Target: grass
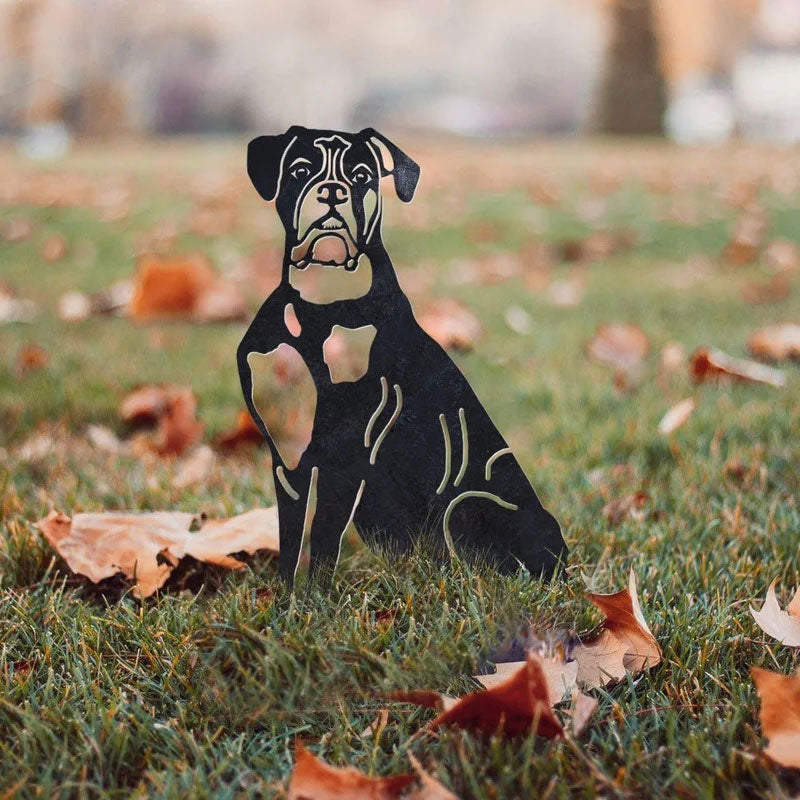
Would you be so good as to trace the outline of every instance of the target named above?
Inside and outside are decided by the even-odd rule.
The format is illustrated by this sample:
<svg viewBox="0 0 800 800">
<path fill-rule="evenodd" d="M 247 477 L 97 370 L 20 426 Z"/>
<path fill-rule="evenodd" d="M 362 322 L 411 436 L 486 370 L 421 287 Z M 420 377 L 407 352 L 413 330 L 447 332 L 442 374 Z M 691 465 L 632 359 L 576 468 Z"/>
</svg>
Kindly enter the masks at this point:
<svg viewBox="0 0 800 800">
<path fill-rule="evenodd" d="M 685 370 L 664 375 L 657 355 L 666 342 L 717 346 L 743 356 L 747 335 L 757 326 L 800 318 L 797 274 L 789 297 L 775 305 L 749 306 L 741 297 L 745 284 L 769 277 L 764 265 L 730 267 L 718 261 L 740 192 L 751 193 L 768 211 L 772 235 L 797 239 L 800 222 L 800 184 L 792 153 L 750 148 L 698 152 L 626 143 L 490 146 L 420 142 L 412 151 L 424 167 L 419 199 L 407 210 L 389 200 L 385 238 L 417 308 L 436 295 L 455 296 L 479 315 L 486 333 L 473 352 L 454 356 L 507 436 L 544 503 L 561 520 L 571 552 L 567 580 L 546 586 L 520 576 L 504 578 L 458 563 L 434 572 L 421 553 L 395 566 L 354 545 L 340 566 L 333 593 L 284 595 L 270 559 L 254 558 L 245 573 L 228 574 L 190 564 L 168 590 L 142 605 L 116 585 L 96 588 L 71 575 L 30 526 L 51 509 L 177 508 L 225 515 L 274 501 L 264 454 L 224 458 L 207 484 L 179 491 L 171 487 L 172 463 L 153 465 L 92 450 L 83 433 L 88 422 L 119 426 L 116 409 L 125 391 L 141 382 L 169 380 L 194 386 L 208 437 L 230 425 L 241 403 L 233 356 L 244 325 L 136 324 L 118 317 L 63 324 L 54 311 L 60 294 L 73 288 L 92 292 L 132 273 L 137 240 L 160 221 L 176 219 L 179 249 L 203 249 L 222 268 L 278 242 L 272 209 L 260 207 L 243 174 L 243 143 L 173 143 L 79 149 L 58 169 L 95 185 L 117 175 L 132 186 L 133 206 L 125 219 L 104 222 L 84 197 L 70 207 L 48 206 L 18 190 L 8 211 L 35 220 L 34 236 L 19 243 L 0 242 L 0 276 L 42 309 L 35 323 L 0 327 L 0 796 L 213 797 L 280 796 L 291 768 L 293 740 L 300 735 L 326 760 L 381 775 L 407 771 L 410 748 L 460 797 L 792 797 L 800 790 L 798 777 L 762 759 L 757 698 L 747 670 L 754 664 L 787 673 L 798 667 L 798 655 L 761 635 L 748 611 L 776 576 L 784 603 L 800 575 L 800 436 L 800 375 L 789 365 L 786 390 L 750 385 L 692 385 Z M 456 693 L 476 688 L 469 676 L 528 619 L 538 628 L 589 629 L 599 617 L 584 598 L 582 572 L 603 592 L 623 587 L 629 567 L 637 573 L 643 610 L 665 654 L 660 666 L 600 693 L 595 721 L 579 742 L 481 740 L 454 732 L 408 742 L 431 713 L 395 707 L 380 738 L 360 734 L 381 709 L 376 691 L 430 687 Z M 554 263 L 545 279 L 583 279 L 585 298 L 574 308 L 553 307 L 527 259 L 521 276 L 484 286 L 453 281 L 453 261 L 527 251 L 534 243 L 584 236 L 595 225 L 633 230 L 637 244 L 589 266 Z M 633 388 L 619 392 L 608 367 L 587 360 L 583 346 L 599 322 L 634 321 L 648 331 L 653 350 Z M 238 221 L 232 231 L 209 239 L 187 231 L 184 220 L 197 203 L 197 181 L 219 175 L 231 180 Z M 608 500 L 643 488 L 649 493 L 648 517 L 609 525 L 600 510 Z M 0 167 L 16 186 L 36 186 L 54 167 L 31 166 L 0 150 Z M 673 402 L 695 396 L 699 407 L 686 425 L 667 440 L 656 423 Z M 50 352 L 49 367 L 18 377 L 15 365 L 20 348 L 33 341 Z M 67 258 L 50 265 L 40 260 L 39 245 L 53 231 L 70 241 Z M 32 462 L 19 458 L 19 447 L 37 432 L 53 437 L 52 453 Z M 509 305 L 524 307 L 533 320 L 530 335 L 513 333 L 503 319 Z M 394 609 L 391 625 L 376 625 L 376 615 Z M 265 292 L 252 288 L 254 309 Z"/>
</svg>

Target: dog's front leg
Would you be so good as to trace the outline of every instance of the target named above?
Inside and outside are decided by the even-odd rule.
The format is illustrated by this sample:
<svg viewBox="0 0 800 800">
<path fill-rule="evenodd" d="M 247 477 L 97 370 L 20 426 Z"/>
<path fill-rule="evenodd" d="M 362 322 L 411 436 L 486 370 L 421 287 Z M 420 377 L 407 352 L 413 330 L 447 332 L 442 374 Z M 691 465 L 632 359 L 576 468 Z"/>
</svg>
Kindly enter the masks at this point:
<svg viewBox="0 0 800 800">
<path fill-rule="evenodd" d="M 273 470 L 279 515 L 279 540 L 280 544 L 278 562 L 280 575 L 289 588 L 292 588 L 299 563 L 304 538 L 310 523 L 317 469 L 315 467 L 304 475 L 299 472 L 288 475 L 282 466 L 278 465 Z"/>
<path fill-rule="evenodd" d="M 339 559 L 342 539 L 353 518 L 365 488 L 365 481 L 355 484 L 334 474 L 321 472 L 316 489 L 316 509 L 311 526 L 309 579 L 323 585 L 331 581 Z"/>
</svg>

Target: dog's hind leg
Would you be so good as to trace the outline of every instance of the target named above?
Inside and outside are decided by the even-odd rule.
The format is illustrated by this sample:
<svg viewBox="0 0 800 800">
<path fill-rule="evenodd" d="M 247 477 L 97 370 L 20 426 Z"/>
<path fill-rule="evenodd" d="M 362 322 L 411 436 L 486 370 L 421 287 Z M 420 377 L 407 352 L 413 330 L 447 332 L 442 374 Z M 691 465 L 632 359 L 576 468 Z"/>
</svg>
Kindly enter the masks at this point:
<svg viewBox="0 0 800 800">
<path fill-rule="evenodd" d="M 351 524 L 365 489 L 366 483 L 363 479 L 357 484 L 336 474 L 322 472 L 316 487 L 316 512 L 310 525 L 310 555 L 309 578 L 324 583 L 331 580 L 340 556 L 342 539 L 347 529 Z"/>
<path fill-rule="evenodd" d="M 278 560 L 280 575 L 289 587 L 293 585 L 299 563 L 303 542 L 310 526 L 318 469 L 314 466 L 310 472 L 287 475 L 283 466 L 278 465 L 274 468 L 275 490 L 278 502 L 279 520 L 279 536 L 280 544 Z"/>
</svg>

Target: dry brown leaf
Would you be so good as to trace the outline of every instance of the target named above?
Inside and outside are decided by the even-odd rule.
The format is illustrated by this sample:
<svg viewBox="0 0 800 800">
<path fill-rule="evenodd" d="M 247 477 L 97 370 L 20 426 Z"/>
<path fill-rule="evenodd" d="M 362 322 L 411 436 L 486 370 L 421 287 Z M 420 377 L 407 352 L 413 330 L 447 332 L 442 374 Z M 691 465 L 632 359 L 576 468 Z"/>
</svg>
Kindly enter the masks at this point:
<svg viewBox="0 0 800 800">
<path fill-rule="evenodd" d="M 614 498 L 603 507 L 602 513 L 609 525 L 616 525 L 629 518 L 634 521 L 641 522 L 646 518 L 646 508 L 649 498 L 647 492 L 640 490 L 632 494 Z"/>
<path fill-rule="evenodd" d="M 173 488 L 181 490 L 206 480 L 212 474 L 215 458 L 213 450 L 207 445 L 201 445 L 196 448 L 178 464 L 172 483 Z"/>
<path fill-rule="evenodd" d="M 778 388 L 783 388 L 786 383 L 786 375 L 779 370 L 754 362 L 743 359 L 734 358 L 717 349 L 704 347 L 696 350 L 690 359 L 690 373 L 695 382 L 702 382 L 714 379 L 726 379 L 745 382 L 752 382 L 765 384 Z"/>
<path fill-rule="evenodd" d="M 204 562 L 233 569 L 240 569 L 245 565 L 228 554 L 243 552 L 251 554 L 263 549 L 278 553 L 277 507 L 256 509 L 229 519 L 205 521 L 198 532 L 190 532 L 191 526 L 199 521 L 199 516 L 186 512 L 167 511 L 153 512 L 108 512 L 75 514 L 72 518 L 55 510 L 35 524 L 72 570 L 87 577 L 95 583 L 120 573 L 137 582 L 133 593 L 138 597 L 147 597 L 161 587 L 182 558 L 187 555 Z"/>
<path fill-rule="evenodd" d="M 763 255 L 763 260 L 766 265 L 777 272 L 790 272 L 800 270 L 800 248 L 793 242 L 787 239 L 783 239 L 779 238 L 772 241 L 765 249 Z"/>
<path fill-rule="evenodd" d="M 52 234 L 45 239 L 40 248 L 40 255 L 44 261 L 52 263 L 62 259 L 67 255 L 68 244 L 66 238 L 60 234 Z"/>
<path fill-rule="evenodd" d="M 763 751 L 765 755 L 780 766 L 792 768 L 800 768 L 800 673 L 788 676 L 757 667 L 751 667 L 751 673 L 761 702 L 760 717 L 763 735 L 768 739 L 768 745 Z"/>
<path fill-rule="evenodd" d="M 420 763 L 410 751 L 408 755 L 409 760 L 416 773 L 421 785 L 415 788 L 406 796 L 406 800 L 460 800 L 457 796 L 451 792 L 442 784 L 425 771 Z"/>
<path fill-rule="evenodd" d="M 790 359 L 800 359 L 800 324 L 787 323 L 764 327 L 755 331 L 748 340 L 748 348 L 755 357 L 770 360 L 778 361 Z"/>
<path fill-rule="evenodd" d="M 247 410 L 240 410 L 237 415 L 235 425 L 231 429 L 220 434 L 215 440 L 215 444 L 221 451 L 232 451 L 244 446 L 259 446 L 265 443 L 263 436 Z"/>
<path fill-rule="evenodd" d="M 146 320 L 167 316 L 187 316 L 199 322 L 221 321 L 242 318 L 247 310 L 238 288 L 216 276 L 208 260 L 202 255 L 167 257 L 148 255 L 139 260 L 135 284 L 129 306 L 130 315 L 137 320 Z"/>
<path fill-rule="evenodd" d="M 574 661 L 565 662 L 562 658 L 539 657 L 539 663 L 547 685 L 549 703 L 551 707 L 561 702 L 564 698 L 575 686 L 578 669 L 578 663 Z M 496 670 L 494 674 L 472 676 L 477 680 L 488 690 L 505 681 L 525 665 L 526 661 L 502 662 L 496 664 Z"/>
<path fill-rule="evenodd" d="M 595 360 L 611 364 L 619 369 L 628 371 L 637 367 L 650 351 L 650 342 L 646 333 L 639 327 L 633 324 L 617 323 L 599 325 L 594 336 L 588 341 L 586 346 L 587 354 Z"/>
<path fill-rule="evenodd" d="M 662 370 L 666 372 L 673 372 L 683 367 L 686 361 L 686 351 L 682 344 L 675 342 L 668 342 L 662 349 L 660 355 L 660 365 Z"/>
<path fill-rule="evenodd" d="M 785 645 L 793 647 L 800 647 L 800 586 L 784 611 L 780 608 L 774 589 L 776 581 L 773 581 L 770 585 L 762 608 L 758 611 L 751 606 L 750 611 L 759 627 L 766 633 L 775 638 Z"/>
<path fill-rule="evenodd" d="M 295 746 L 295 764 L 288 789 L 288 800 L 393 800 L 400 797 L 405 790 L 416 778 L 413 774 L 399 775 L 382 778 L 371 778 L 352 767 L 338 768 L 329 765 L 316 757 L 298 740 Z"/>
<path fill-rule="evenodd" d="M 760 206 L 751 206 L 735 221 L 730 238 L 723 252 L 723 258 L 729 263 L 736 265 L 742 265 L 751 263 L 756 260 L 762 247 L 769 223 L 765 213 Z"/>
<path fill-rule="evenodd" d="M 474 314 L 461 304 L 451 299 L 445 298 L 437 301 L 428 307 L 426 311 L 419 319 L 420 326 L 443 348 L 466 351 L 471 350 L 482 333 L 480 322 Z"/>
<path fill-rule="evenodd" d="M 562 726 L 551 710 L 548 686 L 539 657 L 529 654 L 526 662 L 506 680 L 485 691 L 475 692 L 462 697 L 449 709 L 443 712 L 427 726 L 429 731 L 448 726 L 454 726 L 477 733 L 491 735 L 499 731 L 506 737 L 527 736 L 533 728 L 537 734 L 549 738 L 557 738 L 563 735 Z"/>
<path fill-rule="evenodd" d="M 571 725 L 572 735 L 577 738 L 583 733 L 588 725 L 590 719 L 597 707 L 598 703 L 597 699 L 583 693 L 575 687 L 571 693 L 571 698 L 572 702 L 569 711 L 571 719 Z"/>
<path fill-rule="evenodd" d="M 203 426 L 196 418 L 197 406 L 196 399 L 191 388 L 172 385 L 153 384 L 140 387 L 126 395 L 120 407 L 120 415 L 124 421 L 133 424 L 156 424 L 156 430 L 152 437 L 147 440 L 147 447 L 160 455 L 181 455 L 197 442 L 202 434 Z"/>
<path fill-rule="evenodd" d="M 778 303 L 788 298 L 791 293 L 791 284 L 785 274 L 776 274 L 764 281 L 751 281 L 745 284 L 742 290 L 744 301 L 751 305 L 765 305 Z"/>
<path fill-rule="evenodd" d="M 663 435 L 669 435 L 686 423 L 696 407 L 696 402 L 694 398 L 687 398 L 672 406 L 664 415 L 658 425 L 658 431 Z"/>
<path fill-rule="evenodd" d="M 631 569 L 628 588 L 613 594 L 603 594 L 587 593 L 588 598 L 604 613 L 606 618 L 597 629 L 574 646 L 569 654 L 578 664 L 577 684 L 600 687 L 623 678 L 628 671 L 635 673 L 656 666 L 662 659 L 661 649 L 644 619 L 638 599 L 635 575 Z"/>
<path fill-rule="evenodd" d="M 17 378 L 22 378 L 28 373 L 40 370 L 48 366 L 50 362 L 50 357 L 47 351 L 39 345 L 34 343 L 30 343 L 23 346 L 17 354 L 16 365 L 15 371 Z"/>
</svg>

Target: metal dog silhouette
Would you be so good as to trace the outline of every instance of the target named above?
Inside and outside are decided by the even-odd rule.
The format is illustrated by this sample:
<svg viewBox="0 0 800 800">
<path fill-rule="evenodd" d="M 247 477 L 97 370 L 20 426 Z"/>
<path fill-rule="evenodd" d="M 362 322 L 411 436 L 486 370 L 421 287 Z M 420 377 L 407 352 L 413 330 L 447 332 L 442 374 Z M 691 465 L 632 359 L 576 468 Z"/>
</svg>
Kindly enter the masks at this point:
<svg viewBox="0 0 800 800">
<path fill-rule="evenodd" d="M 285 134 L 259 137 L 249 143 L 247 170 L 262 199 L 274 202 L 286 232 L 281 282 L 257 313 L 236 354 L 244 398 L 271 451 L 279 514 L 280 539 L 279 574 L 292 585 L 305 536 L 310 536 L 310 576 L 336 567 L 344 532 L 352 522 L 364 541 L 401 554 L 419 537 L 433 535 L 442 547 L 468 557 L 483 556 L 497 569 L 507 573 L 523 565 L 534 574 L 550 576 L 566 556 L 566 549 L 557 521 L 543 507 L 511 451 L 466 380 L 444 350 L 419 327 L 382 240 L 380 178 L 391 175 L 400 201 L 411 202 L 421 173 L 417 164 L 385 137 L 370 127 L 356 134 L 292 127 Z M 305 385 L 314 397 L 313 428 L 298 449 L 282 453 L 268 429 L 254 389 L 270 358 L 293 349 L 302 360 Z"/>
</svg>

